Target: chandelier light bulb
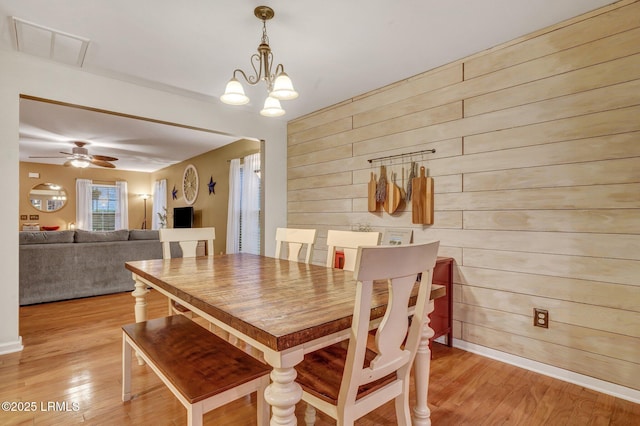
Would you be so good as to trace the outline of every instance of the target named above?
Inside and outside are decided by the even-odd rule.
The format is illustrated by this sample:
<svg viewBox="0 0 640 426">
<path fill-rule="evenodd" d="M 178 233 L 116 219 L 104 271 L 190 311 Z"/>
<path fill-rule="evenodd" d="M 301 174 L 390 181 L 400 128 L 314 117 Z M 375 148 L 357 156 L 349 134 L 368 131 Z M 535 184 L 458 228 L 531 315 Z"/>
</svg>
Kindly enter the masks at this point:
<svg viewBox="0 0 640 426">
<path fill-rule="evenodd" d="M 276 78 L 274 84 L 273 89 L 270 94 L 271 97 L 281 100 L 290 100 L 298 98 L 298 93 L 294 90 L 292 82 L 289 76 L 285 72 L 281 72 Z"/>
<path fill-rule="evenodd" d="M 227 83 L 226 87 L 225 92 L 220 98 L 223 103 L 231 105 L 243 105 L 248 103 L 250 99 L 246 96 L 242 84 L 234 77 Z"/>
<path fill-rule="evenodd" d="M 281 106 L 279 100 L 270 96 L 266 98 L 263 109 L 260 112 L 261 115 L 268 117 L 276 117 L 281 116 L 285 114 L 285 110 Z"/>
</svg>

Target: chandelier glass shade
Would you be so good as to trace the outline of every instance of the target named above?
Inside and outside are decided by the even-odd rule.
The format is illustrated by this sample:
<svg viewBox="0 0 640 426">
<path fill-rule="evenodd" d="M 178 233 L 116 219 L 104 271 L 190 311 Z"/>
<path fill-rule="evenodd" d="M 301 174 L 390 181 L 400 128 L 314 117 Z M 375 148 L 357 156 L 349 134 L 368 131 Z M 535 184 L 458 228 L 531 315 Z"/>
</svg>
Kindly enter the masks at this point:
<svg viewBox="0 0 640 426">
<path fill-rule="evenodd" d="M 244 89 L 240 82 L 234 77 L 227 84 L 225 92 L 221 97 L 222 102 L 231 105 L 243 105 L 248 103 L 250 99 L 245 95 Z"/>
<path fill-rule="evenodd" d="M 280 102 L 278 99 L 271 96 L 268 96 L 265 101 L 263 108 L 260 112 L 261 115 L 269 117 L 274 117 L 281 116 L 285 114 L 285 110 L 281 106 Z"/>
<path fill-rule="evenodd" d="M 283 65 L 279 64 L 273 69 L 273 57 L 266 30 L 266 21 L 274 17 L 274 10 L 266 6 L 259 6 L 254 11 L 254 15 L 263 22 L 263 34 L 256 53 L 251 56 L 251 63 L 254 73 L 248 76 L 243 70 L 239 69 L 234 70 L 231 80 L 227 83 L 225 93 L 219 98 L 223 103 L 231 105 L 245 105 L 251 100 L 246 96 L 243 86 L 236 76 L 240 75 L 251 86 L 256 85 L 262 81 L 266 83 L 268 94 L 260 114 L 264 116 L 273 117 L 284 115 L 285 111 L 280 104 L 279 100 L 291 100 L 299 97 L 290 78 L 284 71 Z"/>
<path fill-rule="evenodd" d="M 272 91 L 270 92 L 270 96 L 277 99 L 282 100 L 290 100 L 294 99 L 298 97 L 298 93 L 294 90 L 292 82 L 288 75 L 283 71 L 276 77 L 273 87 Z"/>
</svg>

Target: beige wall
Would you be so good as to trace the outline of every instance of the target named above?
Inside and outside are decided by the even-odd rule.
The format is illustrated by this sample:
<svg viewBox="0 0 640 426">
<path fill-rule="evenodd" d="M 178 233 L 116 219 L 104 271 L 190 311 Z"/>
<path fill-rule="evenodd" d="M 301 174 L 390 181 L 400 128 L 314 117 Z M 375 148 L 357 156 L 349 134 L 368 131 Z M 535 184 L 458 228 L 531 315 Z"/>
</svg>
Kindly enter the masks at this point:
<svg viewBox="0 0 640 426">
<path fill-rule="evenodd" d="M 226 247 L 226 231 L 229 188 L 229 159 L 240 158 L 260 151 L 260 141 L 244 139 L 161 170 L 151 174 L 151 182 L 167 178 L 167 193 L 168 227 L 173 227 L 172 212 L 174 207 L 183 207 L 188 205 L 183 198 L 181 186 L 184 170 L 188 164 L 193 164 L 198 173 L 199 183 L 198 195 L 194 204 L 194 226 L 199 227 L 216 227 L 216 238 L 214 242 L 215 253 L 224 252 Z M 215 183 L 215 194 L 209 194 L 208 185 L 211 177 Z M 174 185 L 177 190 L 177 200 L 172 200 L 172 192 Z"/>
<path fill-rule="evenodd" d="M 640 391 L 640 119 L 640 1 L 623 1 L 446 66 L 363 95 L 288 123 L 288 227 L 318 228 L 319 236 L 313 263 L 324 263 L 326 229 L 349 229 L 365 223 L 378 231 L 392 227 L 413 228 L 415 242 L 441 239 L 441 255 L 455 257 L 454 322 L 455 338 Z M 437 149 L 421 161 L 435 179 L 435 223 L 431 226 L 412 225 L 410 205 L 393 215 L 367 212 L 367 184 L 372 170 L 366 159 L 426 149 Z M 533 307 L 549 310 L 550 329 L 533 327 Z"/>
<path fill-rule="evenodd" d="M 37 163 L 20 162 L 20 180 L 19 209 L 20 215 L 40 215 L 38 220 L 19 220 L 20 230 L 23 224 L 36 222 L 43 226 L 59 226 L 61 230 L 66 229 L 70 222 L 76 222 L 76 197 L 75 182 L 77 178 L 94 180 L 98 183 L 113 183 L 117 181 L 126 181 L 129 194 L 128 201 L 129 229 L 140 229 L 144 218 L 144 203 L 138 194 L 151 193 L 151 177 L 150 173 L 123 171 L 116 169 L 97 168 L 91 167 L 84 169 Z M 29 191 L 33 186 L 46 182 L 59 184 L 66 189 L 68 198 L 67 203 L 63 208 L 55 212 L 42 212 L 34 208 L 29 201 Z M 148 228 L 151 227 L 150 217 L 152 205 L 147 201 Z M 39 178 L 29 178 L 29 172 L 39 173 Z"/>
</svg>

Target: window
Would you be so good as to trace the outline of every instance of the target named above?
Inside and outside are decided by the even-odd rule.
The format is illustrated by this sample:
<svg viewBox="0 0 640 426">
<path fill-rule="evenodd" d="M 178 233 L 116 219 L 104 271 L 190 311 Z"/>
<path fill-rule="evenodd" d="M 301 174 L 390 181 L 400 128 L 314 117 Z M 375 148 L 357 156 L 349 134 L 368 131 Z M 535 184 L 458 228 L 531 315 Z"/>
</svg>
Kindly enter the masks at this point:
<svg viewBox="0 0 640 426">
<path fill-rule="evenodd" d="M 97 184 L 87 179 L 76 179 L 76 219 L 77 229 L 97 231 L 104 231 L 124 229 L 128 229 L 128 194 L 126 181 L 116 181 L 115 184 L 107 183 Z"/>
<path fill-rule="evenodd" d="M 91 204 L 92 226 L 92 231 L 110 231 L 116 229 L 116 214 L 119 210 L 118 195 L 118 190 L 115 185 L 91 185 L 92 195 Z"/>
</svg>

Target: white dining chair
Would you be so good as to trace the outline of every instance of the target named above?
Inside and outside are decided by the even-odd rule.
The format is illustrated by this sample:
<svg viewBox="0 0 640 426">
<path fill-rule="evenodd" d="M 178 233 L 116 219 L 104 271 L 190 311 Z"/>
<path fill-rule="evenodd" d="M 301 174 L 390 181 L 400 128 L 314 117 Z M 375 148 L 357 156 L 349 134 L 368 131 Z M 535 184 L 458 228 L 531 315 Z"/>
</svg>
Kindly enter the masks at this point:
<svg viewBox="0 0 640 426">
<path fill-rule="evenodd" d="M 344 254 L 344 264 L 343 269 L 354 272 L 357 249 L 361 246 L 377 246 L 380 238 L 380 232 L 371 231 L 367 232 L 329 230 L 327 234 L 327 243 L 328 249 L 326 267 L 334 267 L 336 249 L 342 249 Z"/>
<path fill-rule="evenodd" d="M 215 239 L 215 227 L 208 227 L 206 228 L 161 228 L 159 231 L 159 238 L 162 244 L 163 254 L 163 259 L 169 259 L 172 257 L 171 252 L 171 243 L 178 243 L 182 253 L 182 257 L 196 257 L 198 245 L 200 241 L 206 241 L 206 249 L 205 254 L 211 256 L 214 254 L 213 242 Z M 181 305 L 180 305 L 169 299 L 169 315 L 181 314 L 191 318 L 193 313 Z"/>
<path fill-rule="evenodd" d="M 279 258 L 282 256 L 283 248 L 286 244 L 288 251 L 288 255 L 287 259 L 291 261 L 299 261 L 301 249 L 306 245 L 305 259 L 304 263 L 310 263 L 312 257 L 317 231 L 313 229 L 278 228 L 276 229 L 276 242 L 275 257 Z"/>
<path fill-rule="evenodd" d="M 353 317 L 349 339 L 305 355 L 303 361 L 296 366 L 298 382 L 303 390 L 302 398 L 307 404 L 305 419 L 307 426 L 315 423 L 315 408 L 337 420 L 337 425 L 353 425 L 355 420 L 394 399 L 397 425 L 411 425 L 409 401 L 410 371 L 417 352 L 426 320 L 432 281 L 432 271 L 435 265 L 439 241 L 424 244 L 365 247 L 358 248 L 354 273 L 357 283 Z M 373 349 L 367 348 L 372 297 L 375 286 L 388 287 L 388 305 L 381 323 L 376 332 Z M 418 273 L 422 273 L 417 299 L 412 309 L 410 301 Z M 413 320 L 407 321 L 413 312 Z"/>
</svg>

